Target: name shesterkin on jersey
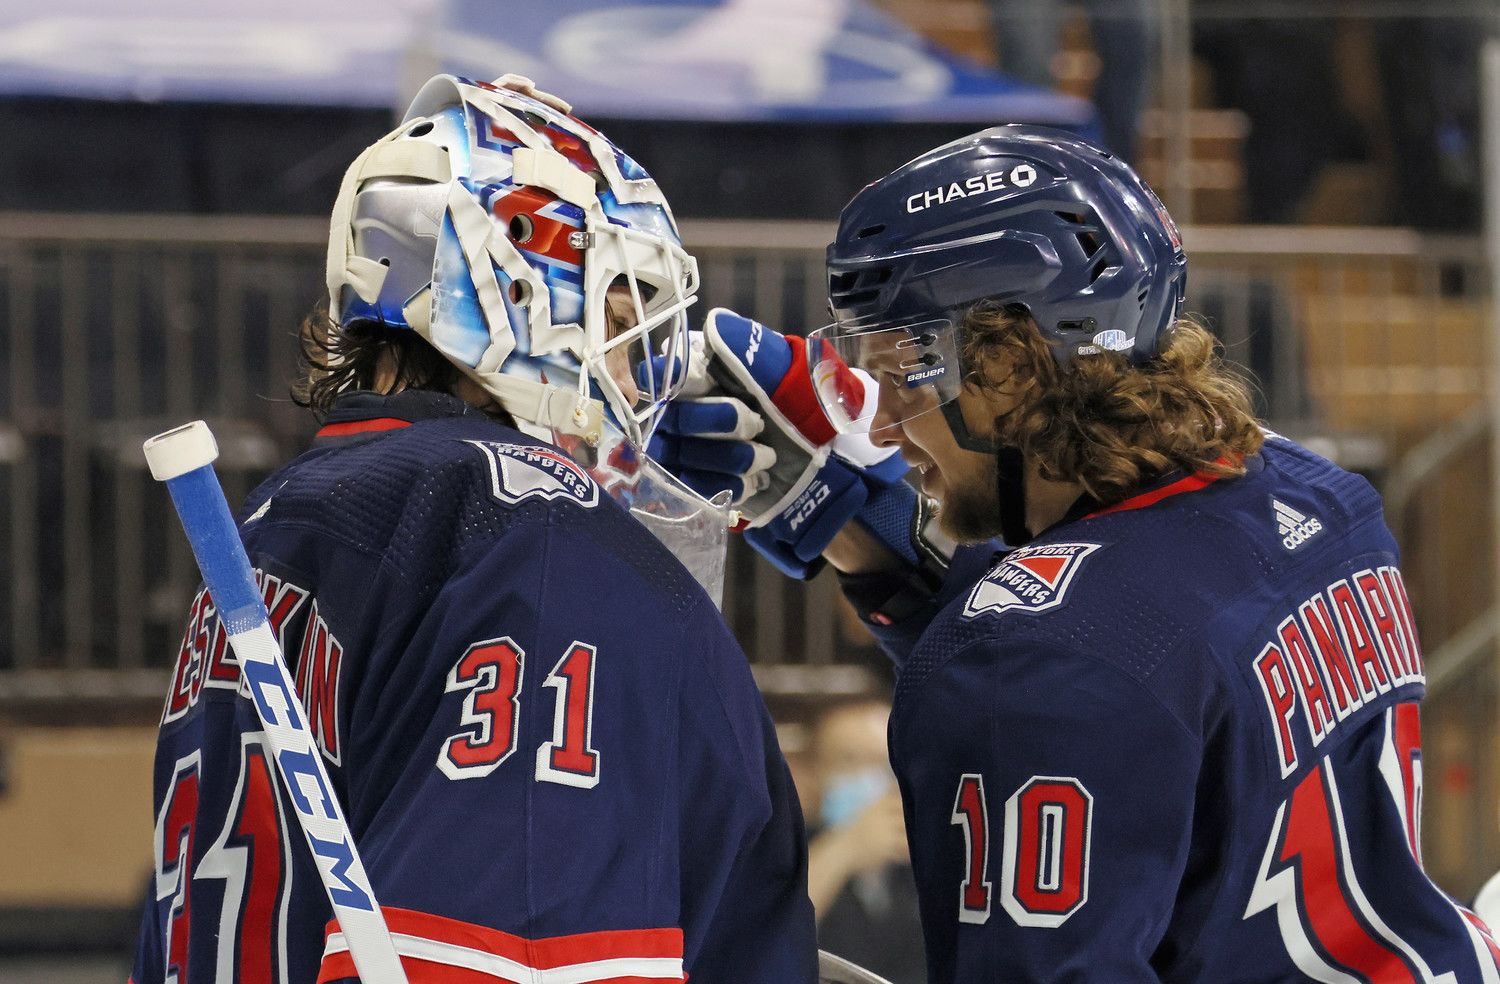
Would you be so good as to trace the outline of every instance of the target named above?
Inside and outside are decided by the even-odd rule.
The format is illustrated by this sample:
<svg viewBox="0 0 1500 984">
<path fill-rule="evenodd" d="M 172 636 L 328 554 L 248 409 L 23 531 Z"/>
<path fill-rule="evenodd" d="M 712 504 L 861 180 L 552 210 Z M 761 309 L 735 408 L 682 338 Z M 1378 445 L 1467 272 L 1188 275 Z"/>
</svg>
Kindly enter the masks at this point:
<svg viewBox="0 0 1500 984">
<path fill-rule="evenodd" d="M 1275 754 L 1283 779 L 1295 772 L 1299 764 L 1297 733 L 1304 734 L 1315 749 L 1359 709 L 1397 688 L 1420 686 L 1425 683 L 1424 663 L 1407 594 L 1399 571 L 1394 566 L 1381 566 L 1338 579 L 1296 606 L 1280 623 L 1253 663 L 1270 718 Z"/>
</svg>

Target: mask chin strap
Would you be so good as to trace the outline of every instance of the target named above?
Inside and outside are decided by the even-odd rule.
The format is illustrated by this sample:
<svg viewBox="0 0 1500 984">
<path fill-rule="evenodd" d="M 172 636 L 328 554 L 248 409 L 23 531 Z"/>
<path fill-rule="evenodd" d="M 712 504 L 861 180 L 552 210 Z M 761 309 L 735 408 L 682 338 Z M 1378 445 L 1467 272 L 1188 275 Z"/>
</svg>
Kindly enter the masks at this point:
<svg viewBox="0 0 1500 984">
<path fill-rule="evenodd" d="M 996 463 L 997 491 L 997 507 L 1004 543 L 1011 548 L 1022 546 L 1033 539 L 1026 522 L 1026 499 L 1024 458 L 1019 448 L 1001 444 L 972 433 L 962 416 L 958 399 L 953 399 L 940 408 L 958 445 L 967 450 L 994 454 Z"/>
</svg>

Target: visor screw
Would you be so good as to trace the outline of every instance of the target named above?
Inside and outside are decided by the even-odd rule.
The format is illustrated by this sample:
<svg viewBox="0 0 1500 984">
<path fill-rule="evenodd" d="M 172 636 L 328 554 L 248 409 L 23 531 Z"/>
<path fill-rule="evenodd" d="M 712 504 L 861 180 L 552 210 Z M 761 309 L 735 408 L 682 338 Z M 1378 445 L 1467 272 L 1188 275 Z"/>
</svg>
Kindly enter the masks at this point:
<svg viewBox="0 0 1500 984">
<path fill-rule="evenodd" d="M 591 249 L 594 245 L 594 234 L 582 231 L 574 231 L 569 234 L 568 240 L 570 248 L 581 250 Z"/>
</svg>

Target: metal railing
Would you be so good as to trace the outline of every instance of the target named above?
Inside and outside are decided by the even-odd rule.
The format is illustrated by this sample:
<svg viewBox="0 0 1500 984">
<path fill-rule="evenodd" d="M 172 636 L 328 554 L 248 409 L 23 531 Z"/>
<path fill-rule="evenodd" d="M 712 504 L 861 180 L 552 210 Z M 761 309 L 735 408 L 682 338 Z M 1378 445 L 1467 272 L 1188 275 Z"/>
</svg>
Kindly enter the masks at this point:
<svg viewBox="0 0 1500 984">
<path fill-rule="evenodd" d="M 157 696 L 195 578 L 190 559 L 140 461 L 140 440 L 166 426 L 200 415 L 213 422 L 224 446 L 221 468 L 230 497 L 238 497 L 307 441 L 312 419 L 285 396 L 295 365 L 295 326 L 320 295 L 325 226 L 312 220 L 0 214 L 0 596 L 0 699 L 43 700 L 92 688 L 102 694 Z M 1190 307 L 1206 315 L 1233 357 L 1261 378 L 1265 413 L 1284 431 L 1321 440 L 1325 449 L 1377 477 L 1402 449 L 1483 401 L 1486 387 L 1488 281 L 1475 243 L 1393 230 L 1196 228 L 1186 233 L 1193 260 Z M 821 223 L 695 222 L 683 230 L 703 269 L 702 306 L 735 306 L 779 327 L 801 331 L 826 321 L 822 250 L 831 230 Z M 740 548 L 731 559 L 725 614 L 768 681 L 790 690 L 850 685 L 784 667 L 847 665 L 860 634 L 835 615 L 843 603 L 826 575 L 804 591 Z"/>
</svg>

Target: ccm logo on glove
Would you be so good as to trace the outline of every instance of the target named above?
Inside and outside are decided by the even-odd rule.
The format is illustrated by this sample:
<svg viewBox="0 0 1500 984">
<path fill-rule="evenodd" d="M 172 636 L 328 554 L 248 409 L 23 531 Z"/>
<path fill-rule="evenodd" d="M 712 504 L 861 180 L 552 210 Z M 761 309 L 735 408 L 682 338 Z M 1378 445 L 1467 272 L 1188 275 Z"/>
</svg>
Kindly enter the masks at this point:
<svg viewBox="0 0 1500 984">
<path fill-rule="evenodd" d="M 795 531 L 816 512 L 818 508 L 830 495 L 830 487 L 824 482 L 814 479 L 813 483 L 796 499 L 789 510 L 789 530 Z"/>
<path fill-rule="evenodd" d="M 763 327 L 759 322 L 752 322 L 748 345 L 745 354 L 745 362 L 747 366 L 753 366 L 761 344 Z"/>
</svg>

